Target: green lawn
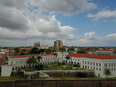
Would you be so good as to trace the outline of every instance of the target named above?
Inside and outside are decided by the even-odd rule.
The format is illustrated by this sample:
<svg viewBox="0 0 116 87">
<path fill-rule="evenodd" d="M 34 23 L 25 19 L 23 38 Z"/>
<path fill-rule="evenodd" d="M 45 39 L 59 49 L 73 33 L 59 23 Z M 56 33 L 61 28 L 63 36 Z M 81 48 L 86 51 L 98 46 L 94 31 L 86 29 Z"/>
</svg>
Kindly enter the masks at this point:
<svg viewBox="0 0 116 87">
<path fill-rule="evenodd" d="M 61 70 L 63 68 L 61 67 L 57 67 L 59 66 L 56 67 L 50 70 Z"/>
<path fill-rule="evenodd" d="M 55 64 L 47 64 L 47 65 L 49 68 L 49 70 L 61 70 L 63 66 L 63 70 L 72 70 L 70 69 L 75 70 L 83 70 L 85 69 L 75 67 L 74 69 L 70 67 L 73 67 L 73 65 L 69 64 L 63 64 L 65 65 L 60 64 L 60 65 L 57 63 L 53 63 Z M 44 67 L 44 70 L 46 70 L 48 69 Z"/>
</svg>

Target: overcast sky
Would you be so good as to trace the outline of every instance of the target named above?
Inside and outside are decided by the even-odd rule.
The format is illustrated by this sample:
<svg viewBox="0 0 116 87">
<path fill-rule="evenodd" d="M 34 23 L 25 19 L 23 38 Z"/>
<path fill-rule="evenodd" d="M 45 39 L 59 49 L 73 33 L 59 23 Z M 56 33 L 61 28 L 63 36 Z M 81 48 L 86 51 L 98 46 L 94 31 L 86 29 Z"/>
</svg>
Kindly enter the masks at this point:
<svg viewBox="0 0 116 87">
<path fill-rule="evenodd" d="M 48 42 L 49 46 L 51 46 L 54 44 L 54 40 L 62 40 L 64 45 L 71 46 L 116 46 L 116 0 L 0 0 L 0 46 L 26 46 L 31 46 L 35 45 L 32 43 L 36 42 L 40 42 L 42 45 L 42 42 L 45 46 Z"/>
</svg>

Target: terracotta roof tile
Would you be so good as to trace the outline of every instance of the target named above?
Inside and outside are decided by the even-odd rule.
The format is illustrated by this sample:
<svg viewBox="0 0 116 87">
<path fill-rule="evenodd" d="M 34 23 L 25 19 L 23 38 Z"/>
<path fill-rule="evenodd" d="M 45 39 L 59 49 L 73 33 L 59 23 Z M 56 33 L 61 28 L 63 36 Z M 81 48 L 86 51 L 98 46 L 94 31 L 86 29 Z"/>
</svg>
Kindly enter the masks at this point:
<svg viewBox="0 0 116 87">
<path fill-rule="evenodd" d="M 72 53 L 72 56 L 69 52 L 69 56 L 76 57 L 83 57 L 87 58 L 100 59 L 116 59 L 116 56 L 109 56 L 101 55 L 97 55 L 85 54 L 80 54 Z"/>
</svg>

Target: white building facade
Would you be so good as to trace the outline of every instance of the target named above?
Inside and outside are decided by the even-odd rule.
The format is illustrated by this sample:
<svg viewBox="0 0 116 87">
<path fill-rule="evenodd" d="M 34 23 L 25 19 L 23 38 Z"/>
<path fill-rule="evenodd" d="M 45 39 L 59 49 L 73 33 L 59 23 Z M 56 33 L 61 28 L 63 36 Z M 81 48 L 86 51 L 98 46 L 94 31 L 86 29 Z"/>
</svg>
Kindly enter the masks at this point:
<svg viewBox="0 0 116 87">
<path fill-rule="evenodd" d="M 116 56 L 116 51 L 110 50 L 97 50 L 96 53 L 98 55 L 107 55 Z"/>
<path fill-rule="evenodd" d="M 80 66 L 80 68 L 89 69 L 90 70 L 94 70 L 95 71 L 95 75 L 98 77 L 106 78 L 107 76 L 105 74 L 105 69 L 110 69 L 111 73 L 112 74 L 108 76 L 110 77 L 116 77 L 116 56 L 108 56 L 98 55 L 94 55 L 94 56 L 89 54 L 80 54 L 82 55 L 78 54 L 74 54 L 76 53 L 70 54 L 70 58 L 71 57 L 68 61 L 65 57 L 65 55 L 69 55 L 67 54 L 69 53 L 65 52 L 63 54 L 63 61 L 68 62 L 66 63 L 79 64 Z M 58 54 L 59 56 L 57 57 L 62 58 L 62 52 L 59 52 Z M 83 57 L 87 55 L 89 57 Z M 92 56 L 94 57 L 92 59 L 91 55 Z M 109 57 L 111 58 L 108 58 Z"/>
<path fill-rule="evenodd" d="M 102 77 L 103 78 L 107 77 L 105 74 L 105 69 L 110 69 L 111 73 L 111 75 L 109 77 L 116 77 L 116 56 L 108 56 L 98 55 L 82 54 L 78 54 L 72 53 L 74 54 L 68 54 L 68 52 L 57 52 L 58 56 L 57 57 L 52 54 L 49 54 L 41 55 L 42 57 L 42 59 L 40 59 L 40 64 L 49 64 L 58 62 L 62 62 L 60 63 L 65 62 L 75 64 L 79 64 L 81 68 L 83 68 L 89 70 L 93 70 L 95 71 L 95 75 L 98 77 Z M 30 66 L 27 64 L 27 60 L 28 60 L 30 56 L 19 56 L 17 57 L 9 58 L 8 64 L 4 66 L 3 64 L 2 69 L 1 77 L 2 76 L 10 76 L 10 74 L 11 70 L 19 68 L 28 67 Z M 71 59 L 67 60 L 65 57 L 67 56 L 65 55 L 70 55 Z M 39 55 L 33 55 L 36 57 Z M 7 67 L 8 65 L 8 70 L 7 69 Z M 7 73 L 5 73 L 4 75 L 4 71 L 5 72 Z M 9 71 L 7 72 L 6 71 Z"/>
<path fill-rule="evenodd" d="M 29 67 L 29 64 L 27 64 L 27 59 L 28 61 L 29 57 L 35 56 L 36 60 L 38 55 L 34 55 L 28 56 L 29 55 L 25 56 L 15 56 L 10 58 L 9 56 L 8 60 L 8 64 L 7 65 L 3 65 L 2 68 L 1 76 L 10 76 L 12 70 L 20 68 Z M 57 57 L 56 57 L 52 54 L 44 54 L 39 56 L 43 57 L 42 58 L 41 60 L 40 58 L 40 63 L 38 64 L 47 64 L 54 63 L 58 61 Z"/>
</svg>

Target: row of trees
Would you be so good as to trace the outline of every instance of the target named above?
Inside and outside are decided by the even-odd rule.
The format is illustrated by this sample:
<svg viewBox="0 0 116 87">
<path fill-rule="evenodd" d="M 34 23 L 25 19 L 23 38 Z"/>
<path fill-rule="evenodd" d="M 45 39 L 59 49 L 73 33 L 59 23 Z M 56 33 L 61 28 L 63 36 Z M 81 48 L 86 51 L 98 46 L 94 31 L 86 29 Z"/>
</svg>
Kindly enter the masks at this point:
<svg viewBox="0 0 116 87">
<path fill-rule="evenodd" d="M 19 53 L 20 52 L 20 55 L 33 54 L 42 54 L 43 52 L 50 53 L 55 51 L 56 50 L 46 49 L 39 49 L 35 47 L 30 50 L 29 52 L 25 49 L 24 49 L 20 51 L 19 48 L 18 47 L 14 49 L 15 53 Z"/>
<path fill-rule="evenodd" d="M 24 49 L 20 51 L 18 47 L 13 49 L 15 50 L 15 53 L 17 53 L 21 52 L 21 55 L 25 55 L 26 53 L 31 54 L 40 54 L 44 52 L 48 53 L 56 51 L 57 50 L 45 49 L 39 49 L 35 47 L 33 48 L 32 48 L 28 53 L 26 49 Z M 86 51 L 84 50 L 81 50 L 77 51 L 77 53 L 86 54 Z M 68 48 L 68 49 L 69 54 L 72 50 L 74 53 L 75 49 L 72 47 L 70 48 Z M 59 48 L 60 51 L 63 51 L 61 50 L 66 51 L 66 49 L 62 47 L 63 48 Z"/>
</svg>

